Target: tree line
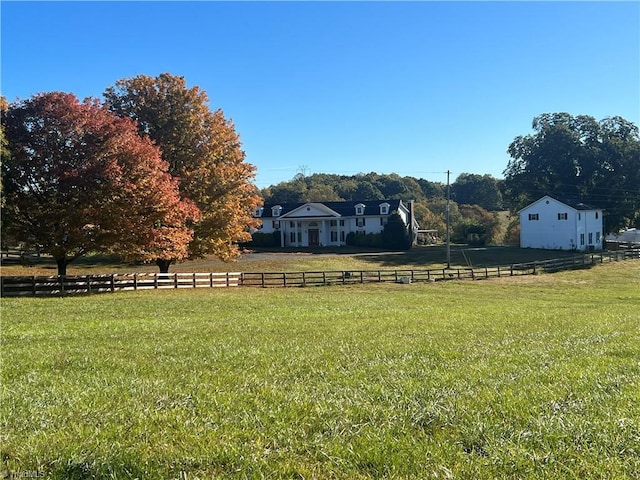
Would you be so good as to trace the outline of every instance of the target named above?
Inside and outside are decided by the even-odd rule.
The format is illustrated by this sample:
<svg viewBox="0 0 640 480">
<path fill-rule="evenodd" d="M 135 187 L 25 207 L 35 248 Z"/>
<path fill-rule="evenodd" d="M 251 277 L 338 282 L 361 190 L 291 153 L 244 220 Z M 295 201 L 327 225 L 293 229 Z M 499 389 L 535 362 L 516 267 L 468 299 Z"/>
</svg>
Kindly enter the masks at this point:
<svg viewBox="0 0 640 480">
<path fill-rule="evenodd" d="M 534 133 L 516 137 L 507 149 L 511 158 L 504 172 L 504 179 L 472 173 L 460 173 L 450 187 L 450 217 L 453 241 L 484 243 L 503 241 L 518 243 L 518 220 L 514 213 L 546 194 L 571 203 L 584 203 L 604 210 L 605 232 L 615 232 L 626 227 L 640 227 L 640 138 L 637 126 L 619 116 L 599 120 L 585 115 L 573 116 L 567 113 L 552 113 L 534 117 L 532 125 Z M 325 174 L 297 175 L 291 180 L 264 189 L 260 192 L 266 202 L 343 201 L 374 199 L 391 199 L 414 200 L 416 217 L 422 229 L 436 229 L 442 239 L 445 232 L 447 186 L 441 182 L 432 182 L 424 179 L 394 174 L 361 173 L 353 176 Z M 512 220 L 502 238 L 496 211 L 510 211 Z"/>
<path fill-rule="evenodd" d="M 442 239 L 446 231 L 446 214 L 447 185 L 440 182 L 433 182 L 425 179 L 393 174 L 379 174 L 372 172 L 349 176 L 323 173 L 308 175 L 298 174 L 291 180 L 260 190 L 265 203 L 292 203 L 318 201 L 344 201 L 398 199 L 405 201 L 413 200 L 416 219 L 422 229 L 436 230 Z M 503 209 L 502 195 L 500 189 L 501 181 L 489 175 L 462 173 L 450 186 L 450 218 L 454 241 L 470 241 L 481 244 L 497 241 L 500 232 L 498 219 L 495 213 Z"/>
</svg>

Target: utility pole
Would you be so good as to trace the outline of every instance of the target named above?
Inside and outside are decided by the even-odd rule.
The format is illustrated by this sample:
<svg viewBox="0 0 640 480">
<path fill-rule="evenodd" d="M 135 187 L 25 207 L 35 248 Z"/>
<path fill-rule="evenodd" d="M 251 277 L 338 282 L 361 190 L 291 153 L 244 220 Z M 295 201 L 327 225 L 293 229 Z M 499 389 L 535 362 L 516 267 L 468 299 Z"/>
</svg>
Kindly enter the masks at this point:
<svg viewBox="0 0 640 480">
<path fill-rule="evenodd" d="M 447 170 L 447 192 L 446 215 L 446 258 L 447 268 L 451 268 L 450 259 L 450 180 L 450 172 L 451 171 Z"/>
</svg>

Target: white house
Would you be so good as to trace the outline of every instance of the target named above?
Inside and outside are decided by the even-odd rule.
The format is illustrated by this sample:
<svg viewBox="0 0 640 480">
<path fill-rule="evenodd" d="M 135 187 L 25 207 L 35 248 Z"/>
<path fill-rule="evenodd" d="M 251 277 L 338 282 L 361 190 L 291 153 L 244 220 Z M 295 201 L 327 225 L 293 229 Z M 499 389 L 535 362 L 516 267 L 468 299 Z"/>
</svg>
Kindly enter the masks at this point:
<svg viewBox="0 0 640 480">
<path fill-rule="evenodd" d="M 404 205 L 401 200 L 374 200 L 372 201 L 288 203 L 276 204 L 267 204 L 257 209 L 254 216 L 262 220 L 262 226 L 258 231 L 262 233 L 280 232 L 281 246 L 306 247 L 338 246 L 345 245 L 347 235 L 352 232 L 365 234 L 382 232 L 389 216 L 394 213 L 398 213 L 407 226 L 414 225 L 410 230 L 417 232 L 418 225 L 413 218 L 412 204 Z"/>
<path fill-rule="evenodd" d="M 592 250 L 599 250 L 603 248 L 603 211 L 584 204 L 558 200 L 546 194 L 545 196 L 527 206 L 518 212 L 520 220 L 520 248 L 556 249 L 585 251 Z"/>
</svg>

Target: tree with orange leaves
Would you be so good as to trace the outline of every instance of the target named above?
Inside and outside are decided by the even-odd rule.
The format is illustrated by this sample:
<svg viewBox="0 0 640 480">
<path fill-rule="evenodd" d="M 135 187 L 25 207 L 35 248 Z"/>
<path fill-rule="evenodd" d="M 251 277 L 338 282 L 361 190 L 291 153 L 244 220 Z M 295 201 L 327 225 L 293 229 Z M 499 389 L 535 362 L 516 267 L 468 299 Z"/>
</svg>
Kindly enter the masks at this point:
<svg viewBox="0 0 640 480">
<path fill-rule="evenodd" d="M 161 159 L 160 150 L 147 138 L 141 138 L 133 120 L 118 117 L 93 98 L 80 102 L 73 94 L 51 92 L 9 105 L 1 121 L 8 143 L 8 150 L 2 159 L 3 194 L 6 202 L 2 209 L 4 225 L 18 239 L 52 255 L 57 263 L 59 275 L 66 275 L 68 263 L 88 252 L 116 252 L 129 259 L 150 260 L 162 255 L 177 259 L 186 258 L 193 231 L 186 223 L 200 219 L 199 211 L 193 202 L 180 199 L 178 183 L 168 172 L 168 165 Z"/>
<path fill-rule="evenodd" d="M 202 214 L 198 222 L 194 223 L 194 237 L 189 246 L 189 255 L 194 258 L 213 253 L 226 262 L 240 255 L 238 243 L 250 240 L 249 228 L 258 226 L 253 214 L 262 201 L 253 182 L 255 167 L 246 162 L 239 137 L 232 122 L 226 119 L 221 110 L 211 111 L 206 93 L 198 87 L 187 88 L 184 78 L 165 73 L 155 78 L 143 75 L 118 81 L 114 86 L 107 88 L 104 94 L 108 107 L 117 115 L 135 120 L 141 135 L 150 137 L 161 149 L 163 158 L 169 165 L 169 172 L 179 179 L 180 191 L 182 196 L 191 200 L 198 206 Z M 156 261 L 162 271 L 167 271 L 173 259 L 163 256 Z"/>
</svg>

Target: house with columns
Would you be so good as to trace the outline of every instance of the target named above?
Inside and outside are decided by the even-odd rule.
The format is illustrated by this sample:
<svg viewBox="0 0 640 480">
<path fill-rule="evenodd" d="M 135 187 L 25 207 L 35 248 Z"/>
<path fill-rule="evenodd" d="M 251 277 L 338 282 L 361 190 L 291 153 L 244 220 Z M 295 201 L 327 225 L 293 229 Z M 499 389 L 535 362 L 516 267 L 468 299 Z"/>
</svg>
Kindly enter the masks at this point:
<svg viewBox="0 0 640 480">
<path fill-rule="evenodd" d="M 262 219 L 262 225 L 258 232 L 265 234 L 280 232 L 280 245 L 284 247 L 318 247 L 346 245 L 346 237 L 351 232 L 364 234 L 381 233 L 391 214 L 398 213 L 410 231 L 417 232 L 418 225 L 413 218 L 411 201 L 407 206 L 400 200 L 373 200 L 369 201 L 333 202 L 319 202 L 266 204 L 256 210 L 255 217 Z"/>
</svg>

